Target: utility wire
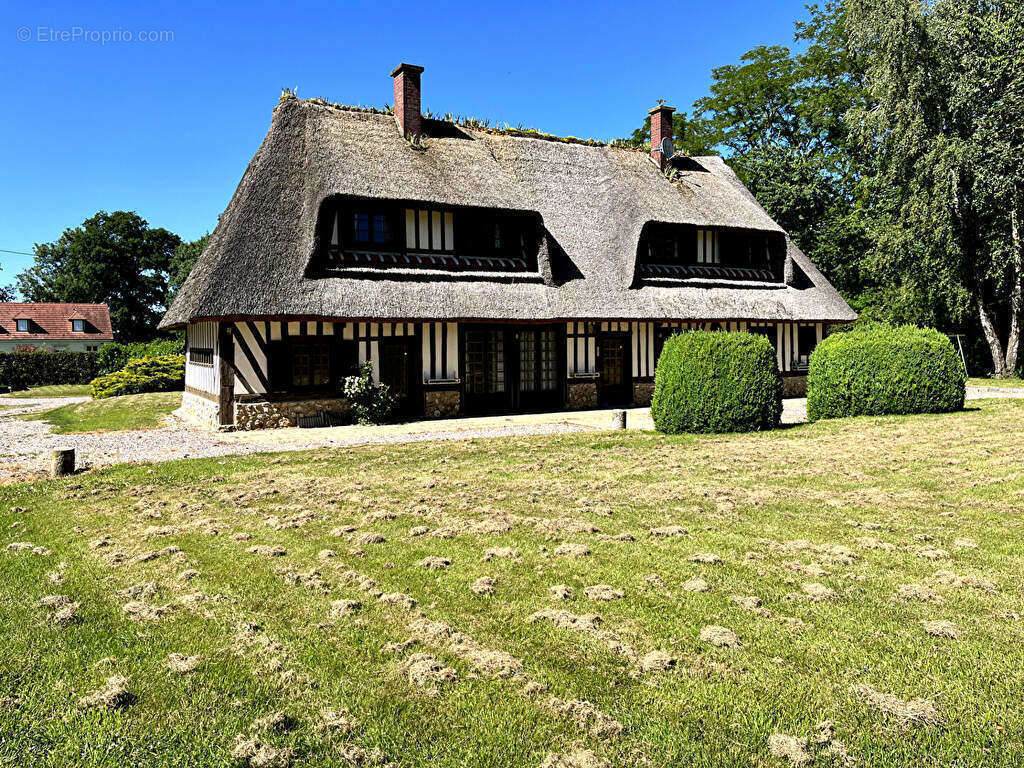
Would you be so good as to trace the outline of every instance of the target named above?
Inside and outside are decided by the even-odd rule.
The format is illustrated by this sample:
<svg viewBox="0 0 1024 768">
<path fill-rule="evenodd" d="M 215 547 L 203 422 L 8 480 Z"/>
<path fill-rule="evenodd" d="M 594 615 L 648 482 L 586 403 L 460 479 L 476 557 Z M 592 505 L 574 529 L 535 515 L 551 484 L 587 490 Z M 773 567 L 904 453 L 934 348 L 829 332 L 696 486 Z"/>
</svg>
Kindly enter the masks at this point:
<svg viewBox="0 0 1024 768">
<path fill-rule="evenodd" d="M 34 256 L 35 254 L 27 252 L 16 251 L 14 250 L 0 249 L 0 253 L 6 253 L 19 255 Z"/>
</svg>

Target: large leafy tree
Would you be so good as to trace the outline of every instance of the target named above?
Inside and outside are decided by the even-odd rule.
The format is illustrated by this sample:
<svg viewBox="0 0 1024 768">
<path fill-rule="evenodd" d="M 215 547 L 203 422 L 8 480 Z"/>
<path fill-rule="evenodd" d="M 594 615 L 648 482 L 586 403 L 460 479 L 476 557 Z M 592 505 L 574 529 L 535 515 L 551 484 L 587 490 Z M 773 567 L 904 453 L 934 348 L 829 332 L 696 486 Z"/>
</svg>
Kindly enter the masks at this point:
<svg viewBox="0 0 1024 768">
<path fill-rule="evenodd" d="M 1024 6 L 1020 0 L 849 0 L 848 8 L 850 39 L 866 63 L 865 80 L 869 98 L 864 106 L 850 109 L 849 120 L 861 150 L 877 155 L 879 199 L 873 207 L 871 225 L 877 243 L 872 266 L 880 274 L 894 274 L 918 288 L 955 323 L 974 313 L 983 332 L 997 377 L 1013 373 L 1017 365 L 1022 311 L 1024 191 Z"/>
<path fill-rule="evenodd" d="M 167 305 L 171 305 L 178 292 L 190 273 L 196 262 L 209 242 L 210 234 L 206 233 L 196 240 L 190 241 L 182 241 L 175 249 L 171 261 L 169 271 Z"/>
<path fill-rule="evenodd" d="M 100 302 L 108 304 L 114 333 L 121 340 L 140 340 L 152 337 L 166 304 L 169 268 L 175 249 L 181 241 L 178 236 L 162 228 L 151 228 L 146 221 L 133 212 L 117 211 L 110 213 L 101 211 L 77 227 L 67 229 L 56 242 L 35 245 L 35 264 L 17 277 L 18 289 L 26 300 L 34 302 Z"/>
</svg>

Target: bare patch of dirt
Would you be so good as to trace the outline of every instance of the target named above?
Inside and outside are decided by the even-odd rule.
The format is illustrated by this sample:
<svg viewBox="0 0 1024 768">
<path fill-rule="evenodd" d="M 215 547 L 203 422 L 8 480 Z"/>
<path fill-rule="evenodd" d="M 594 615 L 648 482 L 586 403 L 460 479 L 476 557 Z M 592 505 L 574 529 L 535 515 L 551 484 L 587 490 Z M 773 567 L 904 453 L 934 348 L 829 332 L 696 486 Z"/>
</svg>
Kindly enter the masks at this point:
<svg viewBox="0 0 1024 768">
<path fill-rule="evenodd" d="M 923 627 L 928 634 L 936 637 L 950 639 L 959 639 L 963 637 L 963 633 L 962 629 L 952 622 L 945 620 L 925 620 L 921 622 Z"/>
<path fill-rule="evenodd" d="M 695 577 L 690 579 L 682 584 L 682 589 L 691 592 L 706 592 L 710 591 L 710 586 L 707 581 L 699 577 Z"/>
<path fill-rule="evenodd" d="M 851 691 L 858 698 L 874 708 L 884 713 L 903 725 L 914 725 L 929 726 L 941 724 L 943 719 L 933 702 L 927 699 L 917 698 L 907 701 L 890 694 L 881 692 L 869 685 L 860 684 L 852 687 Z"/>
<path fill-rule="evenodd" d="M 266 743 L 255 737 L 242 735 L 238 735 L 229 756 L 234 760 L 246 763 L 253 768 L 287 768 L 291 763 L 294 757 L 294 752 L 291 748 L 277 747 Z"/>
<path fill-rule="evenodd" d="M 721 626 L 713 625 L 708 625 L 701 629 L 700 634 L 701 641 L 718 647 L 735 648 L 741 648 L 742 644 L 736 633 L 729 629 Z"/>
<path fill-rule="evenodd" d="M 419 566 L 431 570 L 445 570 L 450 566 L 452 561 L 450 559 L 443 557 L 431 555 L 421 560 L 416 564 Z"/>
<path fill-rule="evenodd" d="M 907 585 L 901 585 L 896 592 L 896 598 L 905 601 L 920 601 L 938 603 L 944 602 L 941 596 L 929 587 L 921 584 L 909 584 Z"/>
<path fill-rule="evenodd" d="M 770 735 L 768 745 L 772 756 L 786 761 L 793 766 L 806 766 L 813 760 L 812 756 L 808 751 L 807 739 L 784 734 L 777 733 Z"/>
<path fill-rule="evenodd" d="M 687 558 L 688 562 L 693 562 L 707 564 L 718 564 L 722 563 L 722 558 L 716 554 L 712 553 L 695 553 Z"/>
<path fill-rule="evenodd" d="M 657 527 L 650 529 L 650 535 L 660 538 L 680 537 L 688 535 L 688 530 L 682 526 L 676 525 L 671 525 L 667 526 Z"/>
<path fill-rule="evenodd" d="M 438 693 L 440 685 L 453 682 L 458 678 L 454 669 L 446 666 L 430 653 L 414 653 L 400 664 L 400 669 L 412 684 L 434 695 Z"/>
<path fill-rule="evenodd" d="M 551 696 L 546 704 L 553 711 L 567 717 L 594 736 L 599 738 L 617 736 L 624 730 L 622 724 L 589 702 L 582 700 L 566 700 Z"/>
<path fill-rule="evenodd" d="M 782 563 L 782 567 L 794 573 L 814 578 L 820 578 L 829 575 L 829 572 L 819 564 L 815 562 L 805 563 L 798 560 L 791 560 Z"/>
<path fill-rule="evenodd" d="M 675 658 L 663 651 L 659 650 L 653 650 L 642 657 L 639 662 L 640 667 L 644 672 L 666 671 L 675 667 L 677 662 Z"/>
<path fill-rule="evenodd" d="M 519 560 L 521 556 L 520 550 L 509 547 L 491 547 L 486 550 L 483 557 L 483 561 L 487 562 L 497 558 Z"/>
<path fill-rule="evenodd" d="M 601 757 L 591 750 L 580 750 L 569 753 L 561 754 L 551 754 L 545 757 L 540 768 L 612 768 L 612 764 L 608 760 Z"/>
<path fill-rule="evenodd" d="M 946 550 L 930 546 L 922 546 L 913 549 L 914 554 L 919 557 L 930 560 L 948 559 L 950 557 L 950 553 Z"/>
<path fill-rule="evenodd" d="M 170 605 L 157 606 L 141 601 L 130 601 L 123 606 L 123 611 L 131 620 L 139 622 L 152 622 L 156 621 L 173 610 Z"/>
<path fill-rule="evenodd" d="M 932 580 L 940 584 L 950 586 L 956 588 L 973 588 L 992 593 L 996 592 L 996 584 L 989 580 L 983 578 L 970 575 L 966 576 L 945 570 L 939 570 L 933 575 Z"/>
<path fill-rule="evenodd" d="M 277 545 L 256 545 L 248 549 L 248 552 L 254 554 L 266 557 L 280 557 L 286 555 L 287 551 L 283 546 Z"/>
<path fill-rule="evenodd" d="M 560 545 L 554 550 L 554 554 L 559 556 L 578 557 L 587 556 L 591 554 L 591 550 L 585 545 L 565 542 Z"/>
<path fill-rule="evenodd" d="M 491 577 L 485 576 L 479 578 L 470 586 L 470 590 L 476 594 L 481 595 L 492 595 L 494 592 L 495 580 Z"/>
<path fill-rule="evenodd" d="M 588 599 L 596 601 L 609 601 L 623 599 L 625 595 L 624 591 L 612 587 L 606 584 L 600 584 L 584 588 L 584 593 Z"/>
<path fill-rule="evenodd" d="M 559 628 L 583 632 L 596 632 L 601 624 L 601 617 L 596 614 L 590 614 L 578 615 L 563 609 L 546 609 L 534 613 L 528 618 L 528 622 L 533 623 L 544 621 L 550 622 Z"/>
<path fill-rule="evenodd" d="M 202 660 L 199 656 L 190 656 L 178 653 L 171 653 L 167 658 L 166 665 L 169 670 L 178 674 L 185 674 L 192 671 L 198 667 Z"/>
<path fill-rule="evenodd" d="M 755 596 L 730 596 L 731 603 L 732 602 L 744 610 L 754 614 L 768 618 L 772 616 L 771 611 L 763 607 L 761 599 Z"/>
<path fill-rule="evenodd" d="M 804 598 L 812 602 L 823 602 L 834 599 L 837 595 L 834 589 L 817 582 L 802 583 L 801 588 Z"/>
<path fill-rule="evenodd" d="M 316 730 L 331 732 L 342 734 L 348 734 L 352 732 L 357 728 L 358 724 L 349 714 L 347 710 L 339 710 L 325 709 L 321 714 L 320 720 L 316 726 Z"/>
<path fill-rule="evenodd" d="M 386 542 L 386 538 L 378 532 L 364 532 L 354 537 L 353 542 L 359 546 L 363 546 L 371 544 L 378 544 Z"/>
<path fill-rule="evenodd" d="M 396 593 L 387 593 L 381 594 L 378 598 L 380 602 L 390 605 L 399 606 L 411 611 L 416 606 L 417 602 L 414 598 L 404 593 L 394 592 Z"/>
<path fill-rule="evenodd" d="M 972 550 L 978 548 L 978 544 L 973 538 L 955 538 L 952 543 L 953 549 Z"/>
<path fill-rule="evenodd" d="M 417 537 L 425 535 L 430 532 L 430 527 L 423 525 L 415 526 L 410 529 L 409 534 L 412 537 Z"/>
<path fill-rule="evenodd" d="M 549 587 L 548 590 L 549 594 L 556 599 L 562 600 L 566 600 L 571 598 L 573 594 L 572 588 L 564 584 L 559 584 Z"/>
<path fill-rule="evenodd" d="M 344 617 L 349 616 L 357 612 L 361 607 L 361 601 L 350 599 L 339 599 L 331 603 L 331 615 L 335 617 Z"/>
<path fill-rule="evenodd" d="M 133 704 L 136 698 L 128 688 L 128 680 L 125 676 L 115 674 L 110 676 L 103 687 L 79 699 L 78 703 L 80 707 L 112 710 L 125 708 Z"/>
<path fill-rule="evenodd" d="M 896 546 L 894 544 L 872 537 L 860 537 L 855 540 L 858 545 L 865 549 L 871 550 L 890 551 L 896 550 Z"/>
</svg>

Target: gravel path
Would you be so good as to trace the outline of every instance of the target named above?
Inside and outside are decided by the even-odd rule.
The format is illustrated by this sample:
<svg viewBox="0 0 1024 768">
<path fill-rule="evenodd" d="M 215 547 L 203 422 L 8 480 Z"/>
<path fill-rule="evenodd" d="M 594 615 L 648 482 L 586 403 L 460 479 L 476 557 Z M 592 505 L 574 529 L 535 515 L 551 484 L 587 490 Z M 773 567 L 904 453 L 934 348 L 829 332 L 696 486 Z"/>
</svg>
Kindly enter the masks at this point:
<svg viewBox="0 0 1024 768">
<path fill-rule="evenodd" d="M 80 468 L 95 468 L 122 463 L 137 463 L 370 444 L 388 444 L 525 435 L 558 434 L 607 428 L 608 415 L 601 412 L 585 412 L 578 414 L 552 414 L 548 422 L 537 416 L 525 417 L 520 423 L 510 419 L 455 420 L 394 427 L 348 427 L 301 430 L 296 429 L 257 433 L 216 433 L 171 419 L 159 429 L 100 433 L 50 434 L 50 425 L 42 421 L 26 421 L 13 416 L 53 408 L 90 399 L 85 397 L 18 399 L 0 397 L 0 483 L 37 479 L 46 473 L 51 449 L 61 447 L 77 448 L 77 463 Z M 968 387 L 967 400 L 989 398 L 1024 398 L 1024 389 Z M 783 423 L 792 424 L 806 422 L 806 398 L 784 400 Z M 632 428 L 651 429 L 649 409 L 631 409 L 629 419 Z"/>
</svg>

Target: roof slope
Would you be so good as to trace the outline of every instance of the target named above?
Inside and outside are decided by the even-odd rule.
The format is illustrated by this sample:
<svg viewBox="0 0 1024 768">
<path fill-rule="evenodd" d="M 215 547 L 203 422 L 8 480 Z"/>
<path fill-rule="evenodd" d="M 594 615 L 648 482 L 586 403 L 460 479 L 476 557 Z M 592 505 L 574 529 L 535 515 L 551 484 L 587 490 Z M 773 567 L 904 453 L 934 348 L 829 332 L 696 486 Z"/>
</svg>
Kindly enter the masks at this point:
<svg viewBox="0 0 1024 768">
<path fill-rule="evenodd" d="M 632 287 L 637 246 L 642 227 L 649 221 L 781 231 L 719 157 L 696 158 L 677 184 L 667 180 L 643 152 L 481 132 L 448 125 L 443 137 L 428 138 L 426 150 L 415 150 L 400 136 L 392 116 L 341 110 L 288 98 L 276 108 L 267 136 L 249 165 L 207 247 L 160 325 L 165 329 L 199 318 L 255 316 L 315 316 L 361 319 L 565 319 L 612 318 L 852 320 L 856 315 L 792 242 L 788 254 L 807 278 L 805 287 L 754 285 L 726 286 Z M 338 276 L 308 278 L 305 273 L 314 252 L 316 218 L 321 202 L 331 194 L 534 211 L 541 215 L 550 245 L 542 254 L 541 272 L 550 270 L 554 278 L 543 282 Z"/>
<path fill-rule="evenodd" d="M 0 341 L 16 341 L 23 340 L 27 343 L 42 341 L 73 340 L 112 340 L 113 336 L 107 304 L 65 303 L 12 303 L 0 303 Z M 28 319 L 32 321 L 32 332 L 18 332 L 16 319 Z M 86 320 L 85 331 L 76 333 L 72 329 L 72 319 Z"/>
</svg>

